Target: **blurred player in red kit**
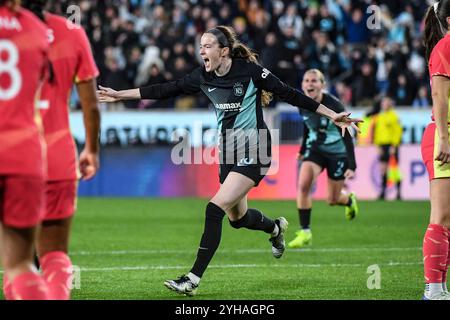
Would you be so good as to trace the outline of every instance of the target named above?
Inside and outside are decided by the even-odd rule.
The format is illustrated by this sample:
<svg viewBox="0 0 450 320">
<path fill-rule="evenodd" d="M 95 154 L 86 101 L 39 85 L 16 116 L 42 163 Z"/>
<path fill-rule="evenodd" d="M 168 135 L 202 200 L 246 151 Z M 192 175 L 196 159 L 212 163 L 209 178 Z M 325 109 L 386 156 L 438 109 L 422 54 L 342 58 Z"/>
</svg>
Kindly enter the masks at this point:
<svg viewBox="0 0 450 320">
<path fill-rule="evenodd" d="M 46 0 L 35 0 L 31 1 L 23 1 L 24 7 L 28 8 L 44 21 L 48 28 L 48 37 L 50 44 L 49 57 L 53 70 L 53 81 L 46 82 L 43 87 L 40 103 L 40 110 L 42 116 L 47 146 L 48 168 L 48 177 L 46 185 L 46 209 L 41 231 L 37 239 L 36 247 L 43 275 L 49 286 L 51 299 L 66 300 L 70 298 L 70 288 L 72 272 L 72 264 L 68 254 L 69 238 L 72 218 L 76 209 L 77 183 L 81 172 L 81 178 L 87 180 L 94 176 L 99 166 L 99 140 L 100 115 L 96 95 L 96 78 L 99 73 L 94 60 L 88 39 L 82 27 L 71 22 L 67 19 L 44 11 Z M 74 82 L 76 86 L 84 116 L 86 142 L 77 162 L 76 148 L 69 126 L 69 100 Z"/>
<path fill-rule="evenodd" d="M 35 102 L 48 64 L 47 58 L 48 46 L 46 26 L 30 12 L 20 7 L 18 1 L 0 0 L 0 199 L 0 230 L 1 258 L 4 271 L 3 278 L 9 289 L 5 293 L 6 299 L 23 300 L 45 300 L 49 298 L 49 290 L 46 282 L 33 265 L 33 249 L 37 228 L 43 217 L 45 201 L 45 180 L 46 172 L 45 143 L 42 136 L 42 128 Z"/>
<path fill-rule="evenodd" d="M 450 88 L 450 0 L 442 0 L 429 7 L 425 17 L 425 23 L 424 40 L 429 70 L 433 101 L 433 110 L 432 121 L 425 130 L 422 141 L 422 156 L 428 171 L 430 183 L 430 198 L 431 206 L 430 223 L 427 228 L 423 241 L 424 271 L 426 287 L 423 300 L 450 300 L 450 296 L 446 283 L 447 273 L 450 262 L 449 246 L 450 210 L 450 112 L 449 108 Z"/>
</svg>

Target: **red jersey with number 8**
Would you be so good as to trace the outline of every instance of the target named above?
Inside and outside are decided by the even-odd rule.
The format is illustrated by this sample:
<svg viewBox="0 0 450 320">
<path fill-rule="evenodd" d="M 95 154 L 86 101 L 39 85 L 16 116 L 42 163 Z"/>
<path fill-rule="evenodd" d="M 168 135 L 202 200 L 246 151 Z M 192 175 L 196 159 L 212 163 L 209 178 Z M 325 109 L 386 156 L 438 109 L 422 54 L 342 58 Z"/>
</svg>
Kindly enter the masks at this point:
<svg viewBox="0 0 450 320">
<path fill-rule="evenodd" d="M 48 48 L 48 43 L 45 25 L 29 11 L 22 9 L 14 11 L 2 5 L 0 9 L 0 175 L 22 175 L 44 177 L 46 169 L 45 156 L 45 145 L 42 139 L 40 121 L 36 106 L 37 93 L 47 65 L 46 55 Z"/>
<path fill-rule="evenodd" d="M 69 101 L 74 83 L 90 80 L 97 77 L 99 73 L 93 58 L 88 38 L 81 26 L 74 24 L 64 17 L 46 13 L 45 20 L 47 26 L 50 45 L 49 58 L 53 68 L 54 77 L 53 81 L 45 83 L 42 90 L 41 100 L 39 104 L 44 126 L 45 138 L 47 143 L 48 171 L 48 181 L 72 180 L 77 178 L 76 150 L 69 124 Z"/>
</svg>

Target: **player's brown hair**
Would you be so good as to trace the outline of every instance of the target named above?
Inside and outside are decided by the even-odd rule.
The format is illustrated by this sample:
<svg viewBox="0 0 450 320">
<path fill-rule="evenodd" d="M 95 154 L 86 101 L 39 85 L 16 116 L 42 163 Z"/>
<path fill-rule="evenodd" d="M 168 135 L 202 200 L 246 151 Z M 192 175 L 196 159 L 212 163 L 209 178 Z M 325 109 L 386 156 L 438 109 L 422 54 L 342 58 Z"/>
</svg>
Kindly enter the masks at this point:
<svg viewBox="0 0 450 320">
<path fill-rule="evenodd" d="M 446 18 L 450 16 L 450 0 L 441 0 L 428 8 L 424 18 L 425 22 L 424 39 L 424 43 L 426 54 L 427 62 L 429 59 L 432 51 L 435 46 L 445 35 L 448 30 L 449 25 Z"/>
<path fill-rule="evenodd" d="M 206 33 L 210 33 L 214 35 L 217 39 L 220 47 L 229 47 L 230 51 L 230 58 L 241 58 L 258 64 L 258 54 L 256 53 L 250 48 L 238 40 L 237 36 L 233 28 L 228 26 L 218 26 L 214 28 L 207 31 Z M 261 95 L 262 105 L 267 106 L 271 101 L 273 97 L 273 93 L 263 90 Z"/>
</svg>

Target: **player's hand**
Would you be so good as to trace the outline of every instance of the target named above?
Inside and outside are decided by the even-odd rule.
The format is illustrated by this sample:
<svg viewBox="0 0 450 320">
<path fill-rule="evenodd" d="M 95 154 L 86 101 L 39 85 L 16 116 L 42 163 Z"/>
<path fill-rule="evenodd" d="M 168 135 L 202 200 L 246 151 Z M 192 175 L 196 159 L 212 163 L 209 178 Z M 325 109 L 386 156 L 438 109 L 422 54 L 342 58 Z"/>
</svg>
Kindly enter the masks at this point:
<svg viewBox="0 0 450 320">
<path fill-rule="evenodd" d="M 79 168 L 82 176 L 81 179 L 84 180 L 88 180 L 95 176 L 96 173 L 99 168 L 99 157 L 97 153 L 93 153 L 85 149 L 80 153 L 79 160 Z"/>
<path fill-rule="evenodd" d="M 302 161 L 304 159 L 304 155 L 303 155 L 299 152 L 297 155 L 297 160 Z"/>
<path fill-rule="evenodd" d="M 349 169 L 348 168 L 344 174 L 344 177 L 347 179 L 351 179 L 355 176 L 355 172 L 353 170 Z"/>
<path fill-rule="evenodd" d="M 118 91 L 115 90 L 111 88 L 104 87 L 99 85 L 99 90 L 96 91 L 99 102 L 104 102 L 109 103 L 119 101 L 121 100 L 118 95 Z"/>
<path fill-rule="evenodd" d="M 341 128 L 341 132 L 343 137 L 345 135 L 345 131 L 348 130 L 349 134 L 353 137 L 353 133 L 351 129 L 352 128 L 358 132 L 358 133 L 362 133 L 356 124 L 357 123 L 364 122 L 362 121 L 364 120 L 351 118 L 349 117 L 351 113 L 347 112 L 343 112 L 336 114 L 336 116 L 331 120 L 335 123 L 334 124 Z"/>
<path fill-rule="evenodd" d="M 436 161 L 440 161 L 441 162 L 440 165 L 441 166 L 447 163 L 450 163 L 450 146 L 448 142 L 448 140 L 442 139 L 439 140 L 438 146 L 437 155 L 435 159 Z"/>
</svg>

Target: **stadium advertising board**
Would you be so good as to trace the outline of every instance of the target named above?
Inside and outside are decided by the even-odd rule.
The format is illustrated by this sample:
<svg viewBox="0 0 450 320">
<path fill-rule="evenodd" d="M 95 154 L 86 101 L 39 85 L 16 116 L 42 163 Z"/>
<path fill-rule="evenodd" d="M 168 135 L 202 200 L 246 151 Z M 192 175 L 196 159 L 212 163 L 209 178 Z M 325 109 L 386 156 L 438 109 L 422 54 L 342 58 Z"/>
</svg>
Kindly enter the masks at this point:
<svg viewBox="0 0 450 320">
<path fill-rule="evenodd" d="M 217 164 L 189 164 L 175 165 L 171 160 L 171 147 L 161 148 L 129 148 L 125 153 L 123 148 L 105 148 L 102 152 L 102 167 L 97 176 L 92 181 L 80 183 L 80 195 L 85 196 L 163 197 L 211 197 L 219 186 Z M 278 170 L 271 170 L 258 187 L 250 192 L 249 197 L 253 199 L 295 199 L 296 193 L 298 163 L 296 156 L 298 149 L 298 145 L 282 145 L 279 149 L 279 163 L 273 163 L 273 167 Z M 402 177 L 402 197 L 407 200 L 428 199 L 428 179 L 425 167 L 421 160 L 420 145 L 405 145 L 400 148 L 400 160 L 399 165 Z M 354 179 L 348 181 L 349 189 L 357 192 L 358 198 L 363 199 L 376 199 L 378 194 L 381 181 L 378 165 L 378 151 L 376 147 L 356 147 L 356 156 L 358 168 Z M 313 198 L 318 199 L 325 199 L 327 191 L 326 174 L 322 173 L 318 180 L 313 192 Z M 392 187 L 387 190 L 387 199 L 393 199 L 396 195 Z"/>
<path fill-rule="evenodd" d="M 101 124 L 101 133 L 100 137 L 102 145 L 123 146 L 154 145 L 169 145 L 177 142 L 180 136 L 189 134 L 192 146 L 197 147 L 202 145 L 212 145 L 211 136 L 217 125 L 214 113 L 209 111 L 199 112 L 157 112 L 127 111 L 125 112 L 106 112 L 102 113 Z M 85 141 L 82 112 L 74 112 L 70 114 L 70 120 L 72 133 L 76 141 L 81 144 Z"/>
<path fill-rule="evenodd" d="M 214 112 L 206 111 L 177 112 L 173 111 L 154 111 L 150 112 L 140 111 L 108 112 L 102 113 L 101 134 L 101 142 L 103 146 L 108 145 L 124 146 L 151 145 L 169 145 L 178 141 L 179 137 L 189 133 L 193 148 L 203 145 L 209 146 L 214 144 L 214 132 L 217 124 Z M 402 138 L 403 144 L 420 143 L 423 131 L 430 121 L 430 110 L 425 110 L 397 109 L 404 132 Z M 82 113 L 73 111 L 70 115 L 71 130 L 76 141 L 81 144 L 85 142 Z M 266 122 L 270 128 L 279 111 L 269 110 L 266 114 Z M 355 117 L 362 117 L 365 113 L 360 110 L 353 110 L 351 114 Z M 282 108 L 283 112 L 298 112 L 291 106 Z"/>
</svg>

